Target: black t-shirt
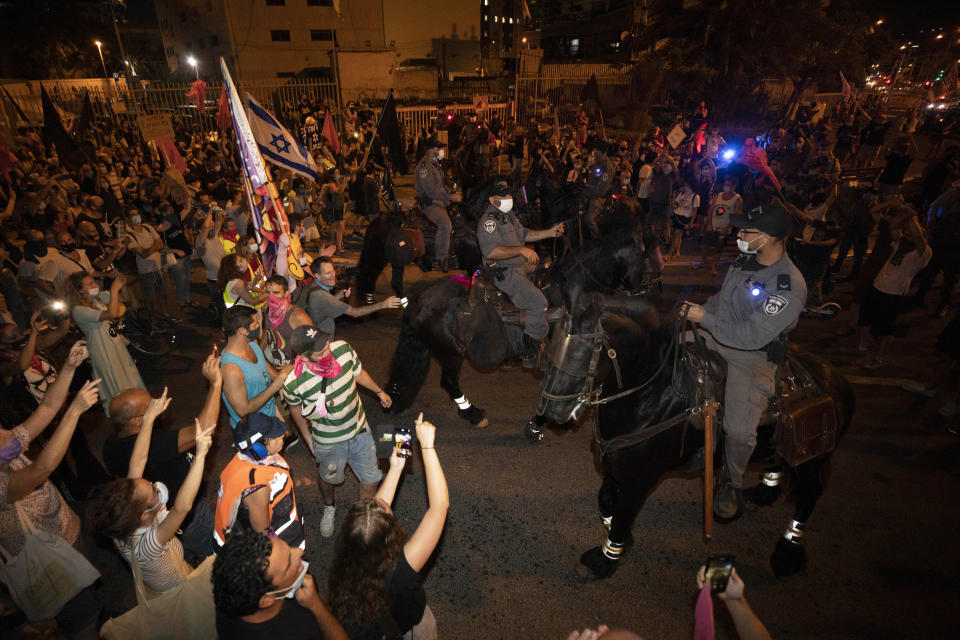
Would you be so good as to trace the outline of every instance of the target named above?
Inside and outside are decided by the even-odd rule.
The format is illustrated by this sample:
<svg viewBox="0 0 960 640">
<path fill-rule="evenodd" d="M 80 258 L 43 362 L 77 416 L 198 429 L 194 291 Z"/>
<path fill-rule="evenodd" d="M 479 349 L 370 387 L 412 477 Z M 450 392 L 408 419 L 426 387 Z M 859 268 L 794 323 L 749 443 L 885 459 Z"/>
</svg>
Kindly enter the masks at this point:
<svg viewBox="0 0 960 640">
<path fill-rule="evenodd" d="M 400 638 L 422 620 L 426 605 L 426 595 L 418 573 L 409 565 L 402 551 L 398 556 L 395 569 L 388 581 L 387 596 L 392 604 L 390 614 L 376 621 L 361 623 L 349 623 L 341 621 L 351 640 L 380 640 L 385 637 L 389 640 Z"/>
<path fill-rule="evenodd" d="M 162 481 L 169 490 L 169 498 L 170 504 L 176 496 L 191 466 L 189 454 L 178 452 L 178 430 L 155 430 L 152 436 L 146 465 L 143 477 L 151 482 Z M 136 440 L 136 434 L 120 438 L 112 434 L 105 442 L 103 449 L 103 461 L 108 471 L 116 477 L 126 477 L 130 459 Z"/>
<path fill-rule="evenodd" d="M 322 640 L 323 636 L 322 631 L 313 614 L 294 600 L 285 598 L 279 614 L 270 620 L 260 623 L 250 623 L 238 618 L 230 617 L 216 609 L 216 627 L 219 638 L 234 640 L 279 640 Z"/>
</svg>

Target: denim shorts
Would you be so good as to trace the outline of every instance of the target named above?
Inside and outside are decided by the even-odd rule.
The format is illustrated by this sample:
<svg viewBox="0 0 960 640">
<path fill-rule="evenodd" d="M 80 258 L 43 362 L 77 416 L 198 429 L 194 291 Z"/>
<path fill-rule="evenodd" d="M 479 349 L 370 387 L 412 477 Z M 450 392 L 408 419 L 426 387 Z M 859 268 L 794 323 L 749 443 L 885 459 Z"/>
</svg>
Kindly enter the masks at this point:
<svg viewBox="0 0 960 640">
<path fill-rule="evenodd" d="M 337 485 L 343 483 L 345 468 L 348 464 L 360 483 L 367 484 L 378 482 L 382 479 L 383 475 L 378 466 L 375 443 L 368 427 L 364 427 L 358 434 L 348 441 L 330 445 L 322 445 L 314 442 L 318 475 L 319 479 L 329 484 Z"/>
</svg>

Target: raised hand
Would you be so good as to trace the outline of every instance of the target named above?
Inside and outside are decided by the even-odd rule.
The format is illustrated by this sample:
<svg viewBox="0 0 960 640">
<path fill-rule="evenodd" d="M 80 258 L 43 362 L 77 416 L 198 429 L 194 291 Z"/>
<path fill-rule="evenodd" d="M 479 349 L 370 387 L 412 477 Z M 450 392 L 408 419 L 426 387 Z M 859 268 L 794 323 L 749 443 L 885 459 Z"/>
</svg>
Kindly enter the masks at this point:
<svg viewBox="0 0 960 640">
<path fill-rule="evenodd" d="M 165 411 L 169 405 L 172 399 L 168 397 L 168 390 L 166 386 L 159 398 L 151 398 L 144 413 L 144 420 L 153 420 Z"/>
<path fill-rule="evenodd" d="M 99 402 L 99 384 L 102 380 L 98 378 L 86 382 L 77 393 L 69 407 L 81 413 L 86 411 Z"/>
<path fill-rule="evenodd" d="M 220 367 L 220 357 L 212 354 L 207 356 L 202 367 L 202 375 L 213 384 L 219 384 L 222 380 L 222 373 Z"/>
<path fill-rule="evenodd" d="M 195 419 L 195 430 L 196 452 L 197 456 L 205 456 L 209 451 L 212 444 L 212 434 L 216 425 L 212 425 L 204 429 L 200 424 L 199 419 Z"/>
<path fill-rule="evenodd" d="M 415 427 L 418 439 L 420 443 L 421 449 L 429 449 L 434 447 L 436 427 L 429 422 L 423 420 L 423 413 L 421 412 L 415 422 Z"/>
<path fill-rule="evenodd" d="M 86 340 L 79 340 L 71 348 L 68 357 L 66 361 L 66 365 L 74 368 L 78 366 L 88 357 L 88 353 L 86 345 Z"/>
</svg>

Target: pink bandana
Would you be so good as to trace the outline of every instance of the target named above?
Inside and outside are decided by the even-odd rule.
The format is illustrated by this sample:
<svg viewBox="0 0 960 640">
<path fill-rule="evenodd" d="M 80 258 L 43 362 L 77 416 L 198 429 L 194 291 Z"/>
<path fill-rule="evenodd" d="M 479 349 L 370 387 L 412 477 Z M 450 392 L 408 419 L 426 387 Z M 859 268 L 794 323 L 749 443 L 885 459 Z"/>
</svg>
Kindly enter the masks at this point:
<svg viewBox="0 0 960 640">
<path fill-rule="evenodd" d="M 268 300 L 268 319 L 275 330 L 283 321 L 287 311 L 291 303 L 289 294 L 283 297 L 279 297 L 269 293 Z"/>
<path fill-rule="evenodd" d="M 298 377 L 302 374 L 304 368 L 316 375 L 326 378 L 336 378 L 341 372 L 342 368 L 339 362 L 335 359 L 331 353 L 326 356 L 319 362 L 313 362 L 299 355 L 295 357 L 294 366 L 294 374 Z"/>
<path fill-rule="evenodd" d="M 697 599 L 695 611 L 695 625 L 694 636 L 695 640 L 714 640 L 715 636 L 713 608 L 711 589 L 710 583 L 706 583 L 702 588 Z"/>
</svg>

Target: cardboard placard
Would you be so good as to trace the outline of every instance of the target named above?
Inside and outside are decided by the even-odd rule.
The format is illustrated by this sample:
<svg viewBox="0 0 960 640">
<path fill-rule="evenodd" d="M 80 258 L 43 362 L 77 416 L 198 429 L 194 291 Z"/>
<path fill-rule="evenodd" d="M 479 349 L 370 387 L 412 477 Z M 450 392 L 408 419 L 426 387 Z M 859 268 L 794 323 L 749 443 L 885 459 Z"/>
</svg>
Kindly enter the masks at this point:
<svg viewBox="0 0 960 640">
<path fill-rule="evenodd" d="M 672 148 L 676 148 L 686 137 L 686 133 L 678 123 L 670 132 L 667 136 L 667 140 Z"/>
<path fill-rule="evenodd" d="M 165 114 L 158 114 L 156 115 L 144 115 L 138 117 L 138 124 L 142 135 L 145 140 L 150 141 L 166 138 L 174 139 L 174 135 L 172 126 L 170 116 Z"/>
</svg>

